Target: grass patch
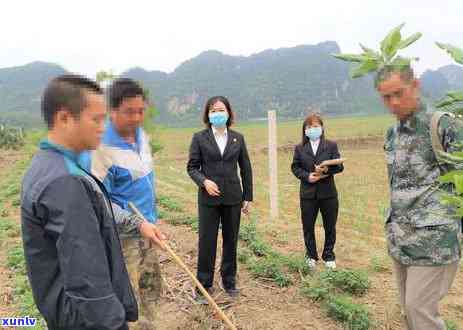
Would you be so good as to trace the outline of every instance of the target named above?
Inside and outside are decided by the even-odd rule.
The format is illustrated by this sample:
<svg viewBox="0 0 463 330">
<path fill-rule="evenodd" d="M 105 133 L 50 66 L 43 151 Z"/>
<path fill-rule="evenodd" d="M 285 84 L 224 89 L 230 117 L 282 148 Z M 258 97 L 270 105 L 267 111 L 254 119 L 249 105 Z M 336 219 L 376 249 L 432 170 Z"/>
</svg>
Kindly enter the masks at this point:
<svg viewBox="0 0 463 330">
<path fill-rule="evenodd" d="M 282 256 L 284 264 L 287 266 L 289 271 L 303 275 L 306 275 L 310 273 L 310 270 L 307 265 L 306 260 L 304 255 L 292 255 L 288 256 Z"/>
<path fill-rule="evenodd" d="M 249 263 L 252 259 L 254 255 L 253 254 L 248 248 L 244 247 L 239 247 L 237 253 L 237 259 L 239 263 L 245 264 Z"/>
<path fill-rule="evenodd" d="M 25 274 L 25 265 L 24 254 L 22 246 L 18 245 L 17 245 L 7 251 L 7 266 L 13 270 L 18 271 L 24 271 Z"/>
<path fill-rule="evenodd" d="M 365 294 L 368 290 L 370 286 L 370 282 L 368 276 L 366 272 L 357 270 L 344 270 L 340 270 L 330 271 L 325 271 L 321 272 L 319 276 L 319 280 L 322 286 L 328 287 L 331 291 L 339 291 L 341 292 L 359 296 Z"/>
<path fill-rule="evenodd" d="M 168 196 L 160 195 L 161 196 L 157 196 L 157 201 L 161 207 L 165 208 L 167 211 L 174 212 L 183 212 L 184 210 L 182 206 L 176 201 Z"/>
<path fill-rule="evenodd" d="M 449 320 L 445 320 L 446 329 L 449 330 L 458 330 L 460 329 L 455 321 Z"/>
<path fill-rule="evenodd" d="M 43 326 L 44 322 L 41 315 L 37 309 L 35 304 L 29 282 L 26 273 L 26 269 L 24 255 L 22 246 L 18 244 L 9 249 L 7 255 L 7 266 L 14 271 L 15 275 L 14 281 L 15 285 L 14 290 L 14 301 L 18 304 L 20 315 L 25 315 L 36 318 L 39 322 L 35 329 L 46 329 Z"/>
<path fill-rule="evenodd" d="M 379 272 L 377 273 L 384 272 L 390 270 L 390 261 L 387 257 L 383 256 L 376 256 L 378 255 L 374 256 L 370 259 L 370 269 L 374 272 Z"/>
<path fill-rule="evenodd" d="M 365 330 L 370 329 L 373 325 L 370 314 L 366 308 L 362 305 L 357 304 L 353 302 L 351 298 L 344 296 L 334 296 L 328 300 L 325 306 L 327 313 L 329 317 L 341 322 L 345 325 L 347 329 L 352 330 Z"/>
<path fill-rule="evenodd" d="M 327 270 L 320 273 L 313 278 L 307 277 L 302 281 L 301 293 L 313 301 L 320 302 L 327 313 L 328 317 L 332 318 L 344 324 L 348 330 L 362 330 L 371 328 L 373 324 L 372 318 L 366 307 L 360 304 L 353 302 L 351 298 L 345 295 L 348 294 L 357 296 L 365 294 L 370 287 L 370 283 L 366 272 L 355 270 L 339 270 L 331 271 Z"/>
<path fill-rule="evenodd" d="M 3 238 L 11 237 L 15 237 L 19 236 L 20 232 L 19 227 L 17 224 L 15 224 L 13 220 L 5 218 L 0 218 L 0 238 L 5 239 Z"/>
<path fill-rule="evenodd" d="M 254 277 L 262 279 L 266 279 L 271 280 L 280 287 L 286 287 L 292 284 L 292 280 L 283 270 L 283 266 L 280 260 L 277 258 L 268 257 L 264 258 L 255 258 L 255 257 L 248 260 L 248 268 L 250 272 Z"/>
<path fill-rule="evenodd" d="M 11 169 L 6 179 L 0 182 L 0 238 L 4 239 L 12 237 L 16 237 L 20 235 L 20 224 L 14 220 L 7 218 L 10 213 L 8 206 L 16 207 L 20 206 L 20 189 L 22 177 L 25 170 L 29 164 L 32 156 L 36 149 L 35 145 L 29 143 L 23 148 L 27 155 L 24 159 L 17 161 Z M 38 321 L 35 329 L 46 329 L 45 323 L 37 309 L 34 300 L 27 276 L 23 248 L 20 242 L 14 241 L 7 241 L 6 262 L 6 266 L 14 273 L 14 301 L 18 314 L 36 318 Z"/>
</svg>

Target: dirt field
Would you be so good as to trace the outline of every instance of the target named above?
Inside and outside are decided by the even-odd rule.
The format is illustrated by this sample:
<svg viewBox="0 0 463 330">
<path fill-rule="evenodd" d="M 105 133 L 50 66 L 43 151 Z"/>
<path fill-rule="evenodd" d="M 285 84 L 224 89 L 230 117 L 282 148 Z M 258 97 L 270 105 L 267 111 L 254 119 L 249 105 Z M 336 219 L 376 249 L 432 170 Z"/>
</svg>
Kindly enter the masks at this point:
<svg viewBox="0 0 463 330">
<path fill-rule="evenodd" d="M 402 329 L 400 311 L 397 302 L 395 284 L 393 280 L 390 261 L 385 251 L 383 216 L 388 197 L 384 159 L 380 138 L 390 121 L 383 119 L 373 123 L 362 119 L 350 125 L 357 130 L 353 138 L 346 134 L 351 131 L 345 128 L 347 121 L 328 121 L 328 131 L 335 140 L 339 138 L 342 156 L 348 158 L 345 171 L 336 177 L 340 200 L 340 216 L 338 220 L 338 237 L 336 247 L 337 263 L 339 268 L 368 270 L 371 287 L 365 296 L 353 299 L 358 303 L 365 304 L 371 313 L 377 329 Z M 292 273 L 293 283 L 287 287 L 278 287 L 274 282 L 256 278 L 251 274 L 246 265 L 240 264 L 238 284 L 243 294 L 236 300 L 227 299 L 220 285 L 220 277 L 216 277 L 214 297 L 239 329 L 343 329 L 343 325 L 329 318 L 319 303 L 311 301 L 300 293 L 301 277 Z M 292 157 L 292 148 L 282 148 L 298 142 L 300 131 L 299 124 L 282 124 L 279 131 L 279 143 L 278 176 L 280 191 L 280 218 L 272 223 L 268 218 L 268 170 L 265 150 L 267 138 L 265 126 L 245 126 L 236 128 L 245 134 L 254 170 L 255 198 L 253 205 L 253 217 L 258 220 L 257 227 L 263 238 L 275 250 L 283 255 L 300 254 L 304 253 L 298 195 L 298 182 L 289 170 Z M 207 306 L 199 306 L 193 302 L 193 287 L 186 275 L 165 255 L 161 253 L 164 288 L 159 311 L 157 329 L 224 329 L 223 325 Z M 158 137 L 165 148 L 155 158 L 157 193 L 162 196 L 167 196 L 181 206 L 180 216 L 196 216 L 196 187 L 188 177 L 185 170 L 189 143 L 193 129 L 179 130 L 161 130 Z M 8 247 L 19 239 L 18 235 L 2 236 L 0 255 L 0 316 L 18 315 L 19 308 L 13 297 L 15 273 L 5 264 Z M 194 272 L 197 253 L 197 235 L 188 225 L 171 225 L 170 214 L 166 216 L 161 227 L 169 236 L 173 248 Z M 450 293 L 443 301 L 441 311 L 444 318 L 463 326 L 463 276 L 459 273 Z M 8 153 L 2 152 L 0 156 L 0 189 L 4 189 L 4 184 L 10 171 L 24 155 L 19 152 Z M 18 207 L 5 202 L 1 221 L 7 218 L 19 221 Z M 323 229 L 318 221 L 317 226 L 317 244 L 321 248 L 323 244 Z M 250 220 L 243 218 L 243 224 Z"/>
</svg>

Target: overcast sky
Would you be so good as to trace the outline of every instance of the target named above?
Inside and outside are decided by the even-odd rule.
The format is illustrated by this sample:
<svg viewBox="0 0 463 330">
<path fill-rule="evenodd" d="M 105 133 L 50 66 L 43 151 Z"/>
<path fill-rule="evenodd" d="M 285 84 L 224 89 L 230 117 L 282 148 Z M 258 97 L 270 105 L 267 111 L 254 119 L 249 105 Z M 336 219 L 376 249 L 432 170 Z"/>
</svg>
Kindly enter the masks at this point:
<svg viewBox="0 0 463 330">
<path fill-rule="evenodd" d="M 434 45 L 435 40 L 463 46 L 463 0 L 383 0 L 358 1 L 333 0 L 315 1 L 305 0 L 295 1 L 209 0 L 183 1 L 175 0 L 143 1 L 139 0 L 121 1 L 84 0 L 70 1 L 58 1 L 48 0 L 34 1 L 14 0 L 3 2 L 0 14 L 0 67 L 16 66 L 37 60 L 57 63 L 69 70 L 93 76 L 97 70 L 113 70 L 116 74 L 137 65 L 149 70 L 173 71 L 179 64 L 206 50 L 214 49 L 230 55 L 248 55 L 271 48 L 290 47 L 302 44 L 315 44 L 322 41 L 333 40 L 338 42 L 343 52 L 359 52 L 359 41 L 372 48 L 378 48 L 379 41 L 393 27 L 403 22 L 407 23 L 403 31 L 406 36 L 419 31 L 425 35 L 404 54 L 420 57 L 421 61 L 414 66 L 418 72 L 452 63 L 449 57 Z"/>
</svg>

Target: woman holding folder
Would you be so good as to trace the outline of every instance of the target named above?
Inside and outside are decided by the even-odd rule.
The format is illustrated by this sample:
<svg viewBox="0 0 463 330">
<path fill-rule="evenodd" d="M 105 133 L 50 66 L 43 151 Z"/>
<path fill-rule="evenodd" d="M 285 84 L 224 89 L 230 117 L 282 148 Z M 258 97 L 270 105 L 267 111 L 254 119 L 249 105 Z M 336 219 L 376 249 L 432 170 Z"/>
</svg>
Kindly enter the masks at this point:
<svg viewBox="0 0 463 330">
<path fill-rule="evenodd" d="M 336 268 L 334 249 L 336 238 L 336 225 L 338 214 L 338 197 L 334 179 L 334 175 L 344 170 L 336 142 L 325 139 L 322 117 L 318 114 L 310 114 L 304 121 L 302 127 L 302 142 L 296 146 L 291 167 L 293 173 L 300 181 L 300 202 L 303 230 L 307 259 L 307 265 L 312 269 L 316 268 L 316 263 L 319 259 L 317 251 L 315 235 L 315 223 L 319 211 L 321 211 L 325 236 L 325 240 L 322 258 L 327 268 L 332 269 Z"/>
</svg>

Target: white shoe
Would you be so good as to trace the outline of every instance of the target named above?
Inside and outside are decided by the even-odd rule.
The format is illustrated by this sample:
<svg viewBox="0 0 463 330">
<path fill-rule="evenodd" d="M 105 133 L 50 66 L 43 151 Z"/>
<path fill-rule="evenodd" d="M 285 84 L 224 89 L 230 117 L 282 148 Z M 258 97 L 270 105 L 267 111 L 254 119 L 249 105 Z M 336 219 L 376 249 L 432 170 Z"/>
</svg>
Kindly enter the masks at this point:
<svg viewBox="0 0 463 330">
<path fill-rule="evenodd" d="M 335 261 L 329 261 L 325 262 L 325 267 L 328 269 L 332 270 L 336 269 L 336 265 Z"/>
<path fill-rule="evenodd" d="M 306 259 L 306 263 L 309 269 L 314 270 L 316 267 L 316 261 L 315 259 L 307 258 Z"/>
</svg>

